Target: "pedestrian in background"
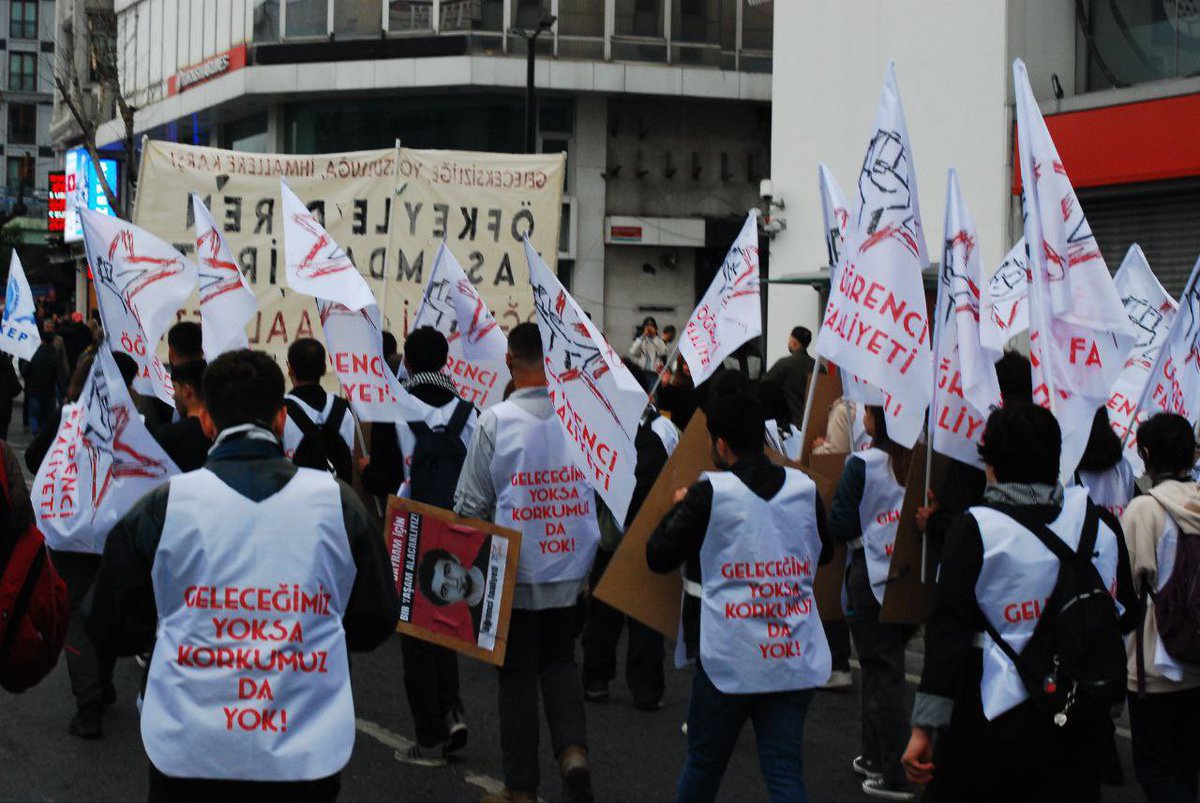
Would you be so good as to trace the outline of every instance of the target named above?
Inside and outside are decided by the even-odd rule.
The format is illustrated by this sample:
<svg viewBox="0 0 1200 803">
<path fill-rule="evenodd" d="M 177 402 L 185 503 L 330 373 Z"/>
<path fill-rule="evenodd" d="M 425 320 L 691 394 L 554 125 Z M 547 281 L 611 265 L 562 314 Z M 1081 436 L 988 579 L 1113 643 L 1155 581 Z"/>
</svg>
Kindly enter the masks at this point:
<svg viewBox="0 0 1200 803">
<path fill-rule="evenodd" d="M 641 371 L 652 376 L 651 382 L 658 371 L 662 369 L 668 352 L 668 346 L 659 335 L 656 320 L 652 317 L 646 317 L 642 323 L 640 330 L 636 335 L 628 351 L 628 357 L 633 360 Z"/>
<path fill-rule="evenodd" d="M 764 384 L 777 386 L 782 392 L 787 404 L 790 422 L 797 427 L 802 426 L 809 383 L 816 366 L 814 359 L 807 352 L 812 339 L 812 331 L 802 326 L 797 326 L 792 330 L 787 343 L 789 354 L 775 363 L 761 380 Z"/>
<path fill-rule="evenodd" d="M 64 363 L 55 346 L 55 337 L 51 328 L 46 324 L 41 331 L 41 342 L 30 361 L 24 364 L 25 392 L 25 402 L 28 408 L 31 434 L 36 438 L 43 430 L 52 425 L 58 406 L 58 400 L 65 391 L 66 379 L 63 369 Z"/>
</svg>

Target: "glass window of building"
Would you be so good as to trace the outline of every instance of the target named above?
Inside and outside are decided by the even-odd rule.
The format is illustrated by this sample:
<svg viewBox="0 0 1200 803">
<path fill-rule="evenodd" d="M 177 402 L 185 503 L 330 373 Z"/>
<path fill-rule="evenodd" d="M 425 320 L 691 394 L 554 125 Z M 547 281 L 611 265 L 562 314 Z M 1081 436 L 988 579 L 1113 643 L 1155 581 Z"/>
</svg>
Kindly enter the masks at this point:
<svg viewBox="0 0 1200 803">
<path fill-rule="evenodd" d="M 10 25 L 9 32 L 10 38 L 19 39 L 37 39 L 38 0 L 10 0 Z"/>
<path fill-rule="evenodd" d="M 400 33 L 411 31 L 432 31 L 433 0 L 389 0 L 388 5 L 388 31 Z M 458 29 L 470 27 L 470 2 L 448 2 L 444 0 L 441 5 L 442 25 Z"/>
<path fill-rule="evenodd" d="M 37 91 L 36 53 L 10 52 L 8 62 L 9 73 L 8 78 L 8 88 L 12 91 Z"/>
<path fill-rule="evenodd" d="M 271 42 L 278 41 L 280 29 L 280 6 L 281 0 L 255 0 L 253 7 L 253 38 L 255 42 Z"/>
<path fill-rule="evenodd" d="M 663 36 L 663 0 L 615 0 L 615 31 L 618 36 L 653 37 L 658 38 Z"/>
<path fill-rule="evenodd" d="M 22 174 L 25 168 L 25 157 L 19 156 L 6 158 L 6 188 L 10 197 L 15 197 L 20 187 Z"/>
<path fill-rule="evenodd" d="M 37 107 L 33 104 L 8 103 L 8 143 L 13 144 L 37 144 Z"/>
<path fill-rule="evenodd" d="M 328 35 L 328 0 L 285 0 L 286 4 L 285 31 L 285 38 L 306 37 L 319 37 Z"/>
<path fill-rule="evenodd" d="M 1084 91 L 1093 91 L 1178 77 L 1193 76 L 1200 70 L 1200 6 L 1193 0 L 1124 0 L 1118 3 L 1111 0 L 1081 0 L 1077 17 L 1080 29 L 1080 46 L 1086 48 L 1086 68 L 1080 88 Z"/>
<path fill-rule="evenodd" d="M 557 31 L 559 38 L 559 56 L 570 58 L 603 59 L 603 47 L 605 4 L 604 0 L 560 0 L 558 16 Z"/>
<path fill-rule="evenodd" d="M 382 0 L 334 0 L 334 36 L 338 39 L 377 37 L 382 29 Z"/>
</svg>

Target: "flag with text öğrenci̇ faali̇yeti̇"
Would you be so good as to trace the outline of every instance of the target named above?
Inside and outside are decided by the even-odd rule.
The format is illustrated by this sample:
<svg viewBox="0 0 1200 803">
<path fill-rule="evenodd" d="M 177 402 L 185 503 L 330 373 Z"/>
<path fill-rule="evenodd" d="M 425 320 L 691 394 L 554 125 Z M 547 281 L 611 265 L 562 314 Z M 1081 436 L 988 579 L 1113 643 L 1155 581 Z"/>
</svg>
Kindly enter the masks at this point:
<svg viewBox="0 0 1200 803">
<path fill-rule="evenodd" d="M 679 336 L 679 353 L 686 361 L 695 385 L 699 386 L 715 372 L 725 358 L 746 342 L 760 335 L 762 330 L 762 313 L 760 299 L 760 287 L 757 210 L 751 210 L 739 234 L 709 287 Z"/>
<path fill-rule="evenodd" d="M 545 372 L 551 401 L 572 449 L 577 467 L 586 474 L 589 482 L 605 502 L 618 522 L 624 522 L 634 487 L 634 471 L 637 459 L 633 440 L 648 399 L 646 393 L 602 335 L 526 240 L 525 249 L 544 355 Z"/>
<path fill-rule="evenodd" d="M 144 495 L 180 470 L 155 441 L 140 418 L 109 349 L 100 346 L 78 402 L 63 406 L 60 426 L 37 473 L 32 489 L 32 501 L 38 524 L 52 550 L 102 554 L 110 528 Z"/>
<path fill-rule="evenodd" d="M 204 357 L 210 362 L 226 351 L 249 348 L 246 327 L 258 310 L 257 299 L 208 209 L 197 193 L 191 193 L 197 252 L 202 337 Z"/>
<path fill-rule="evenodd" d="M 97 302 L 107 341 L 113 349 L 125 352 L 137 361 L 139 370 L 133 387 L 141 393 L 152 393 L 167 404 L 173 405 L 173 386 L 155 351 L 160 338 L 177 319 L 177 314 L 197 287 L 198 270 L 196 265 L 170 245 L 151 233 L 121 219 L 86 210 L 80 210 L 86 252 L 95 280 Z"/>
<path fill-rule="evenodd" d="M 507 338 L 490 311 L 450 249 L 443 242 L 438 250 L 422 302 L 410 330 L 426 326 L 433 327 L 446 336 L 449 346 L 449 360 L 444 372 L 453 380 L 462 397 L 481 408 L 489 407 L 501 400 L 510 377 L 506 364 Z"/>
<path fill-rule="evenodd" d="M 24 360 L 31 360 L 41 343 L 40 333 L 36 316 L 36 307 L 31 290 L 15 247 L 12 251 L 7 282 L 3 317 L 0 321 L 0 350 Z"/>
<path fill-rule="evenodd" d="M 1006 344 L 1014 337 L 1027 331 L 1029 326 L 1028 309 L 1028 270 L 1025 240 L 1023 235 L 1005 257 L 988 284 L 988 302 L 981 311 L 980 332 L 982 345 L 994 362 L 1002 357 Z"/>
<path fill-rule="evenodd" d="M 948 179 L 943 255 L 939 278 L 938 301 L 934 333 L 937 380 L 933 395 L 932 424 L 933 449 L 963 462 L 983 468 L 977 449 L 990 410 L 1000 404 L 1000 392 L 993 361 L 980 345 L 980 312 L 987 307 L 987 287 L 982 272 L 976 227 L 961 192 L 956 172 L 951 169 Z"/>
<path fill-rule="evenodd" d="M 1132 326 L 1033 95 L 1023 61 L 1017 59 L 1013 66 L 1024 213 L 1025 240 L 1028 245 L 1030 348 L 1035 402 L 1054 411 L 1062 432 L 1061 477 L 1071 477 L 1085 449 L 1096 409 L 1106 403 L 1135 339 Z"/>
<path fill-rule="evenodd" d="M 334 240 L 311 212 L 281 179 L 280 184 L 282 207 L 286 274 L 288 285 L 297 292 L 338 303 L 354 311 L 376 303 L 374 294 L 344 249 Z"/>
<path fill-rule="evenodd" d="M 1114 430 L 1124 441 L 1124 454 L 1137 476 L 1144 472 L 1143 462 L 1137 452 L 1135 409 L 1149 378 L 1158 354 L 1166 340 L 1178 306 L 1155 277 L 1140 247 L 1135 243 L 1129 249 L 1113 281 L 1137 335 L 1137 341 L 1126 360 L 1107 405 L 1110 422 Z M 1154 411 L 1144 409 L 1136 413 L 1137 423 L 1144 421 Z"/>
<path fill-rule="evenodd" d="M 1200 259 L 1198 259 L 1178 303 L 1178 311 L 1154 363 L 1139 406 L 1151 415 L 1158 412 L 1169 412 L 1184 416 L 1194 427 L 1200 419 Z"/>
<path fill-rule="evenodd" d="M 888 66 L 873 131 L 858 180 L 858 192 L 843 241 L 843 251 L 816 346 L 818 354 L 882 392 L 889 436 L 896 442 L 911 448 L 921 433 L 932 394 L 932 356 L 921 272 L 929 263 L 917 196 L 915 167 L 892 62 Z"/>
</svg>

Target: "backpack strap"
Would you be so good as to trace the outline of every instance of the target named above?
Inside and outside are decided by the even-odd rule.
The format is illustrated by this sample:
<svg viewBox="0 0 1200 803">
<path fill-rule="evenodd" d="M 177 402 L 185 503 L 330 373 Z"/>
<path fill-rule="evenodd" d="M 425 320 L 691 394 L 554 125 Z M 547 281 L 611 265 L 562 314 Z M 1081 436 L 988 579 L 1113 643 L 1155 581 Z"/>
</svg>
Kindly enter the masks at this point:
<svg viewBox="0 0 1200 803">
<path fill-rule="evenodd" d="M 288 416 L 299 429 L 304 436 L 315 430 L 317 426 L 301 407 L 299 403 L 294 399 L 286 396 L 284 400 Z"/>
<path fill-rule="evenodd" d="M 1135 657 L 1137 681 L 1137 691 L 1139 699 L 1143 699 L 1146 695 L 1145 653 L 1144 646 L 1145 623 L 1147 614 L 1147 605 L 1150 595 L 1149 584 L 1149 577 L 1143 572 L 1142 579 L 1142 588 L 1139 597 L 1140 606 L 1138 623 L 1136 631 Z"/>
<path fill-rule="evenodd" d="M 335 434 L 340 434 L 340 429 L 344 420 L 348 407 L 348 403 L 344 402 L 341 398 L 331 394 L 332 401 L 329 414 L 322 426 L 327 430 L 332 430 Z"/>
<path fill-rule="evenodd" d="M 446 427 L 446 432 L 456 436 L 460 436 L 474 408 L 472 404 L 463 399 L 457 399 L 456 408 Z"/>
</svg>

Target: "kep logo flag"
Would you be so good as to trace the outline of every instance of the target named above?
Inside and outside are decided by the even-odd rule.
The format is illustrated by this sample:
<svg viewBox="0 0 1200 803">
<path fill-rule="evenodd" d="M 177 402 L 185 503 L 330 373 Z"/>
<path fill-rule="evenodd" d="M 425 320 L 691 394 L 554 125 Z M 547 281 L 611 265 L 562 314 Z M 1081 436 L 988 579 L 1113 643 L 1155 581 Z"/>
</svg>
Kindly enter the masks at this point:
<svg viewBox="0 0 1200 803">
<path fill-rule="evenodd" d="M 849 208 L 842 189 L 829 168 L 823 163 L 819 163 L 818 169 L 819 181 L 819 192 L 821 198 L 825 240 L 831 273 L 831 280 L 836 271 L 842 252 L 842 245 L 849 218 Z"/>
<path fill-rule="evenodd" d="M 1085 448 L 1095 411 L 1107 401 L 1135 338 L 1127 315 L 1030 88 L 1024 63 L 1018 58 L 1013 65 L 1024 212 L 1025 239 L 1028 246 L 1030 348 L 1035 402 L 1054 411 L 1062 430 L 1063 444 L 1060 468 L 1063 477 L 1072 475 Z"/>
<path fill-rule="evenodd" d="M 173 404 L 173 386 L 155 352 L 158 342 L 177 318 L 177 313 L 197 287 L 198 271 L 197 266 L 170 245 L 149 232 L 121 219 L 81 209 L 85 248 L 96 284 L 97 301 L 107 341 L 113 349 L 127 353 L 138 362 L 139 374 L 133 387 L 141 393 L 152 393 L 168 404 Z"/>
<path fill-rule="evenodd" d="M 619 522 L 625 521 L 634 486 L 636 459 L 634 437 L 649 397 L 598 330 L 526 240 L 525 247 L 544 355 L 545 370 L 551 401 L 572 449 L 576 464 Z"/>
<path fill-rule="evenodd" d="M 956 171 L 951 169 L 948 179 L 944 244 L 939 283 L 937 312 L 935 328 L 937 383 L 934 391 L 932 417 L 933 449 L 963 462 L 983 468 L 977 449 L 990 410 L 1000 404 L 1000 391 L 993 362 L 980 343 L 980 324 L 984 282 L 980 259 L 977 230 L 961 192 Z"/>
<path fill-rule="evenodd" d="M 932 356 L 921 271 L 929 264 L 920 214 L 912 152 L 895 77 L 894 64 L 889 64 L 872 135 L 858 180 L 858 195 L 845 233 L 844 250 L 831 291 L 817 345 L 817 354 L 882 391 L 889 435 L 900 444 L 911 448 L 921 433 L 932 394 Z"/>
<path fill-rule="evenodd" d="M 15 248 L 12 252 L 6 290 L 3 318 L 0 322 L 0 351 L 10 354 L 20 359 L 31 360 L 41 342 L 32 292 Z"/>
<path fill-rule="evenodd" d="M 1159 412 L 1169 412 L 1184 416 L 1194 427 L 1200 418 L 1200 259 L 1193 270 L 1178 304 L 1178 311 L 1153 366 L 1139 406 L 1149 415 Z"/>
<path fill-rule="evenodd" d="M 1002 357 L 1005 346 L 1012 338 L 1028 330 L 1028 271 L 1025 240 L 1023 236 L 1007 254 L 987 285 L 987 301 L 982 309 L 981 328 L 981 341 L 994 362 Z"/>
<path fill-rule="evenodd" d="M 449 357 L 444 371 L 454 382 L 461 396 L 482 409 L 501 401 L 510 376 L 506 364 L 507 338 L 478 292 L 449 248 L 443 243 L 438 250 L 421 305 L 409 331 L 429 325 L 445 335 L 449 344 Z"/>
<path fill-rule="evenodd" d="M 708 379 L 728 356 L 744 343 L 762 333 L 762 322 L 759 281 L 758 210 L 751 210 L 742 229 L 705 294 L 689 319 L 680 337 L 679 353 L 686 360 L 696 387 Z"/>
<path fill-rule="evenodd" d="M 351 310 L 359 310 L 376 302 L 372 291 L 346 252 L 333 239 L 314 215 L 281 179 L 280 188 L 282 207 L 286 273 L 288 285 L 298 292 L 341 304 Z"/>
<path fill-rule="evenodd" d="M 1155 277 L 1140 247 L 1133 243 L 1115 277 L 1114 282 L 1130 321 L 1137 334 L 1137 340 L 1124 365 L 1107 404 L 1107 411 L 1113 430 L 1124 440 L 1125 456 L 1137 476 L 1144 472 L 1144 464 L 1137 452 L 1136 428 L 1154 412 L 1146 409 L 1137 411 L 1137 406 L 1177 312 L 1177 305 Z"/>
<path fill-rule="evenodd" d="M 211 361 L 226 351 L 248 348 L 247 326 L 258 310 L 257 299 L 210 213 L 198 194 L 191 195 L 195 226 L 195 238 L 197 250 L 202 337 L 205 360 Z"/>
<path fill-rule="evenodd" d="M 53 550 L 102 554 L 109 531 L 140 497 L 180 471 L 150 434 L 137 412 L 109 348 L 98 348 L 93 365 L 78 402 L 64 405 L 60 427 L 38 471 L 32 487 L 32 501 L 38 524 Z"/>
</svg>

